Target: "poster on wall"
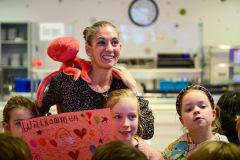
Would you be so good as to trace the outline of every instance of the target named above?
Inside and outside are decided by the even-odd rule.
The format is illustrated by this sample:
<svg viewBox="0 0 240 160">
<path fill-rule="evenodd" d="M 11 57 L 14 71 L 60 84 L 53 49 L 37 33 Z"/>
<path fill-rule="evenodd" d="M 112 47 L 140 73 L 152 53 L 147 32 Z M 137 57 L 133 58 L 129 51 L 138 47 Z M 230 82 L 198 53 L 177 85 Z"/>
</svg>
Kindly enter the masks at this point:
<svg viewBox="0 0 240 160">
<path fill-rule="evenodd" d="M 21 124 L 23 132 L 23 138 L 29 145 L 31 149 L 32 155 L 33 160 L 48 160 L 52 159 L 63 160 L 90 160 L 95 150 L 104 143 L 108 142 L 113 140 L 112 123 L 110 109 L 98 109 L 96 110 L 91 110 L 63 113 L 55 115 L 40 117 L 22 121 Z"/>
<path fill-rule="evenodd" d="M 40 37 L 40 41 L 51 41 L 56 38 L 62 36 L 64 36 L 64 23 L 40 23 L 39 26 L 40 26 L 39 33 Z"/>
</svg>

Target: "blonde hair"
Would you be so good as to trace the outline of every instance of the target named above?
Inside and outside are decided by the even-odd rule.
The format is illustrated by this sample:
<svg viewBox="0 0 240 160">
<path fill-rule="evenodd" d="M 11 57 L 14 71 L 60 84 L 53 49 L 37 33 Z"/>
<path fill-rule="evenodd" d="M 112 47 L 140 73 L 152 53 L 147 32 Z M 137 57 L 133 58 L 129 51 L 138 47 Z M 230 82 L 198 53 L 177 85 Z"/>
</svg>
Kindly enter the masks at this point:
<svg viewBox="0 0 240 160">
<path fill-rule="evenodd" d="M 116 90 L 112 92 L 107 96 L 105 105 L 104 106 L 105 108 L 109 108 L 111 109 L 121 100 L 125 100 L 123 99 L 130 98 L 137 102 L 136 103 L 137 105 L 139 118 L 138 119 L 138 130 L 137 132 L 140 137 L 143 135 L 143 128 L 140 122 L 141 115 L 139 107 L 139 103 L 137 98 L 132 92 L 130 89 L 118 89 L 120 90 Z"/>
<path fill-rule="evenodd" d="M 240 158 L 240 148 L 236 144 L 224 142 L 225 141 L 208 141 L 199 146 L 190 156 L 188 159 L 189 160 L 239 160 Z"/>
<path fill-rule="evenodd" d="M 94 153 L 91 159 L 92 160 L 147 160 L 147 157 L 139 150 L 130 144 L 124 141 L 117 140 L 113 140 L 115 141 L 112 141 L 105 143 L 99 147 L 97 149 Z"/>
<path fill-rule="evenodd" d="M 118 37 L 120 33 L 116 26 L 115 26 L 111 23 L 107 21 L 99 21 L 95 23 L 92 26 L 88 27 L 85 28 L 83 32 L 84 37 L 85 41 L 85 44 L 89 44 L 87 45 L 91 46 L 91 42 L 96 33 L 102 28 L 110 26 L 108 27 L 110 27 L 114 28 L 116 31 L 118 35 Z"/>
<path fill-rule="evenodd" d="M 9 160 L 31 160 L 32 158 L 31 151 L 27 143 L 22 139 L 18 137 L 15 137 L 8 133 L 1 133 L 0 136 L 0 159 Z"/>
<path fill-rule="evenodd" d="M 238 115 L 236 119 L 236 131 L 237 133 L 240 128 L 240 115 Z"/>
<path fill-rule="evenodd" d="M 9 123 L 11 116 L 10 118 L 10 113 L 13 109 L 18 108 L 22 108 L 20 107 L 25 108 L 31 110 L 31 112 L 35 115 L 33 116 L 37 117 L 39 116 L 39 112 L 38 112 L 36 104 L 29 99 L 25 97 L 21 96 L 14 96 L 10 98 L 7 102 L 4 108 L 3 113 L 3 119 L 2 123 L 3 122 Z"/>
</svg>

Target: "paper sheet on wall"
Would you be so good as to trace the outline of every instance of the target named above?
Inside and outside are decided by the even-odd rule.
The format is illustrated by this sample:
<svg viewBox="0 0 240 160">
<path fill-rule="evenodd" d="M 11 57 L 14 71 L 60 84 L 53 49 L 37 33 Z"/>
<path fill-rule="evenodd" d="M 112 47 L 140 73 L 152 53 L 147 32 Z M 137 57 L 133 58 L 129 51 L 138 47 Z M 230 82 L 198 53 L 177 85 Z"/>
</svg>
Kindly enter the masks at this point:
<svg viewBox="0 0 240 160">
<path fill-rule="evenodd" d="M 65 113 L 55 115 L 40 117 L 22 121 L 21 124 L 23 131 L 23 138 L 29 145 L 31 149 L 33 157 L 33 160 L 49 160 L 53 159 L 62 160 L 90 160 L 94 151 L 101 145 L 109 141 L 113 140 L 112 123 L 110 109 L 100 109 L 96 110 L 90 110 L 73 112 Z"/>
<path fill-rule="evenodd" d="M 40 41 L 51 41 L 56 38 L 62 36 L 64 36 L 64 23 L 40 23 L 39 26 L 40 30 L 39 28 L 39 35 L 40 35 L 39 37 Z"/>
</svg>

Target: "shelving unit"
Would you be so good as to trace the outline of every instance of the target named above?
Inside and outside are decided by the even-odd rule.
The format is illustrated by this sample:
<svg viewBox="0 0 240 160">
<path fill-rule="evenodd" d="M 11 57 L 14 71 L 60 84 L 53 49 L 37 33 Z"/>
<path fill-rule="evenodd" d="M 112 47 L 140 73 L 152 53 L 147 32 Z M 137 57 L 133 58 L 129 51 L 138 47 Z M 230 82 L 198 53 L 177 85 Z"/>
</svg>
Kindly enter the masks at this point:
<svg viewBox="0 0 240 160">
<path fill-rule="evenodd" d="M 206 46 L 204 47 L 205 53 L 204 76 L 204 80 L 206 84 L 207 83 L 206 85 L 208 85 L 212 88 L 219 88 L 225 90 L 236 90 L 238 86 L 239 88 L 240 82 L 240 46 L 219 45 L 215 45 L 217 46 Z"/>
<path fill-rule="evenodd" d="M 31 43 L 30 36 L 30 23 L 6 22 L 0 22 L 0 33 L 1 37 L 0 44 L 0 60 L 1 64 L 0 67 L 2 71 L 2 84 L 3 94 L 8 94 L 14 87 L 14 79 L 20 77 L 29 77 L 30 73 L 31 66 L 30 63 L 30 41 Z"/>
</svg>

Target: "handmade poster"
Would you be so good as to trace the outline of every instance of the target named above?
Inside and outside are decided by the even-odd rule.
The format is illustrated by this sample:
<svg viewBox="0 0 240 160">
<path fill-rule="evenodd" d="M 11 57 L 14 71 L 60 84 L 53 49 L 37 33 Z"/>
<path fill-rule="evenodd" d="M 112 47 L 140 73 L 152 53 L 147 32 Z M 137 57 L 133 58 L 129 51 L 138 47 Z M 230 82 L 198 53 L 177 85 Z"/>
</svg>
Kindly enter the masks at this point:
<svg viewBox="0 0 240 160">
<path fill-rule="evenodd" d="M 110 109 L 102 109 L 81 111 L 75 112 L 63 113 L 55 115 L 47 116 L 21 121 L 21 124 L 23 132 L 23 138 L 29 145 L 31 149 L 33 157 L 33 160 L 90 160 L 95 150 L 104 143 L 108 142 L 113 140 L 112 123 Z"/>
</svg>

